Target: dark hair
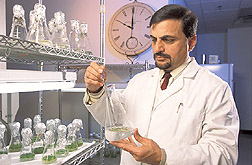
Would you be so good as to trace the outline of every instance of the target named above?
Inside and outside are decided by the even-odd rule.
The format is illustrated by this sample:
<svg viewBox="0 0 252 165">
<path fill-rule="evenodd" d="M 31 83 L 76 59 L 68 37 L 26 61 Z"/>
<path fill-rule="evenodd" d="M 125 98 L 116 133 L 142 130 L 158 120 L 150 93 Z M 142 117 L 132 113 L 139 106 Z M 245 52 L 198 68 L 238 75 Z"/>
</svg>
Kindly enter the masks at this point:
<svg viewBox="0 0 252 165">
<path fill-rule="evenodd" d="M 154 24 L 158 23 L 165 20 L 172 19 L 182 20 L 182 29 L 186 37 L 189 38 L 195 35 L 196 35 L 197 27 L 198 20 L 196 16 L 188 9 L 187 8 L 180 5 L 173 4 L 171 5 L 167 5 L 161 8 L 157 11 L 155 12 L 150 21 L 150 27 Z"/>
</svg>

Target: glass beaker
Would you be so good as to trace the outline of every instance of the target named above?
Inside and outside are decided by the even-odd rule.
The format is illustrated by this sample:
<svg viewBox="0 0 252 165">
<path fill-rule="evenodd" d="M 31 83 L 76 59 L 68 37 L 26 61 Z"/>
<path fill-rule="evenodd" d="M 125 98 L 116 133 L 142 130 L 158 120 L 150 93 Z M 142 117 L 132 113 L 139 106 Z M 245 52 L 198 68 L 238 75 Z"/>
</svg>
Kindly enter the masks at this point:
<svg viewBox="0 0 252 165">
<path fill-rule="evenodd" d="M 48 130 L 45 134 L 45 138 L 44 143 L 45 141 L 45 146 L 42 158 L 42 163 L 45 164 L 51 164 L 55 162 L 56 162 L 57 159 L 55 154 L 54 143 L 54 134 L 53 132 L 49 130 L 49 132 Z"/>
<path fill-rule="evenodd" d="M 33 137 L 32 130 L 29 128 L 23 128 L 21 132 L 22 138 L 22 148 L 20 154 L 20 161 L 22 162 L 26 161 L 30 161 L 34 159 L 35 155 L 32 149 L 31 141 L 32 135 Z"/>
<path fill-rule="evenodd" d="M 65 14 L 63 12 L 59 11 L 59 12 L 54 13 L 54 17 L 55 25 L 54 29 L 52 31 L 52 40 L 54 47 L 65 49 L 69 49 L 70 48 L 69 41 L 67 36 L 66 25 L 65 18 Z"/>
<path fill-rule="evenodd" d="M 105 125 L 105 136 L 107 140 L 112 141 L 120 140 L 126 138 L 130 137 L 133 133 L 133 126 L 129 119 L 128 118 L 124 107 L 121 102 L 119 97 L 115 90 L 115 84 L 112 84 L 105 87 L 105 94 L 107 95 L 106 100 L 106 106 Z"/>
<path fill-rule="evenodd" d="M 69 152 L 76 151 L 78 149 L 78 145 L 76 140 L 75 129 L 72 124 L 71 122 L 67 127 L 68 130 L 67 143 L 66 147 Z"/>
<path fill-rule="evenodd" d="M 30 28 L 27 36 L 27 40 L 41 44 L 47 46 L 52 46 L 52 44 L 50 34 L 47 26 L 46 17 L 46 7 L 43 5 L 39 3 L 36 3 L 34 6 L 34 11 L 31 11 L 30 14 L 30 24 L 31 30 Z M 31 24 L 32 22 L 32 26 Z"/>
<path fill-rule="evenodd" d="M 11 132 L 11 139 L 9 147 L 9 152 L 17 152 L 21 151 L 22 145 L 20 137 L 19 128 L 20 130 L 20 123 L 18 122 L 14 122 L 9 124 Z"/>
<path fill-rule="evenodd" d="M 65 125 L 60 125 L 57 130 L 58 134 L 58 138 L 56 146 L 56 155 L 57 159 L 59 157 L 63 157 L 67 156 L 69 152 L 66 148 L 67 141 L 66 140 L 66 133 L 67 129 Z"/>
<path fill-rule="evenodd" d="M 83 145 L 83 141 L 82 136 L 80 130 L 80 129 L 84 129 L 83 128 L 82 120 L 80 119 L 74 119 L 72 123 L 76 130 L 75 129 L 76 139 L 78 146 L 79 147 Z"/>
<path fill-rule="evenodd" d="M 69 34 L 69 41 L 71 49 L 78 52 L 81 52 L 80 41 L 80 29 L 79 31 L 80 27 L 79 22 L 78 20 L 70 20 L 71 24 L 71 30 Z"/>
<path fill-rule="evenodd" d="M 43 123 L 37 123 L 35 128 L 36 136 L 37 134 L 35 141 L 34 141 L 32 146 L 35 154 L 42 154 L 44 149 L 44 135 L 46 128 L 45 124 Z"/>
<path fill-rule="evenodd" d="M 24 16 L 25 12 L 22 6 L 20 5 L 14 5 L 13 8 L 13 15 L 12 24 L 11 28 L 10 37 L 12 37 L 24 40 L 26 39 L 27 31 L 26 27 L 25 18 Z"/>
<path fill-rule="evenodd" d="M 86 23 L 81 23 L 80 26 L 80 46 L 82 50 L 82 52 L 86 53 L 84 54 L 92 55 L 91 47 L 90 42 L 88 36 L 88 24 Z"/>
</svg>

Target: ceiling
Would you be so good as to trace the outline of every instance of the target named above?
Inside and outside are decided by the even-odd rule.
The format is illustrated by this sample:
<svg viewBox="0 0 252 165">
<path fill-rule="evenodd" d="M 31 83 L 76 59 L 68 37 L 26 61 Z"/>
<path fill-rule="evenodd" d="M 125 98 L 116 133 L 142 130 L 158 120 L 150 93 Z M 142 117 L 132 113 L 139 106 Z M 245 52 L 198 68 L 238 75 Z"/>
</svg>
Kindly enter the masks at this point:
<svg viewBox="0 0 252 165">
<path fill-rule="evenodd" d="M 185 3 L 188 8 L 197 16 L 199 21 L 198 24 L 198 32 L 199 34 L 206 33 L 221 33 L 226 32 L 228 28 L 229 29 L 239 27 L 248 27 L 248 26 L 252 27 L 252 0 L 184 0 Z"/>
</svg>

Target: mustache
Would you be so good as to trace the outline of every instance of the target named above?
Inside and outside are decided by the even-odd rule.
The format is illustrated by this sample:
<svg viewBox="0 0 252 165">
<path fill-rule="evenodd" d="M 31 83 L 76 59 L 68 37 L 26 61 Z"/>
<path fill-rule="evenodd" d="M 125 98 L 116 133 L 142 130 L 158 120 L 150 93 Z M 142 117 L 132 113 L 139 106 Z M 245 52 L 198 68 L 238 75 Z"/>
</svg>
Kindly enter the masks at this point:
<svg viewBox="0 0 252 165">
<path fill-rule="evenodd" d="M 160 56 L 171 59 L 171 56 L 169 54 L 165 54 L 161 52 L 158 52 L 154 54 L 154 57 Z"/>
</svg>

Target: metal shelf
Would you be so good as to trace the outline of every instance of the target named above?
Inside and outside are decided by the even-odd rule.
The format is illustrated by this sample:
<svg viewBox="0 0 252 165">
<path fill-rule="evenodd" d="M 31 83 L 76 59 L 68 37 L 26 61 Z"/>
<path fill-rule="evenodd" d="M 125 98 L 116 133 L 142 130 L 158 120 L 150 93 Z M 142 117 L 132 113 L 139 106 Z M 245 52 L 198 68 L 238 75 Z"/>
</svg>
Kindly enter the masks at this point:
<svg viewBox="0 0 252 165">
<path fill-rule="evenodd" d="M 0 61 L 3 62 L 23 63 L 28 64 L 39 64 L 43 62 L 44 65 L 55 65 L 82 64 L 89 63 L 93 61 L 94 61 L 101 64 L 104 63 L 104 58 L 94 56 L 74 51 L 52 47 L 40 45 L 40 44 L 24 40 L 22 40 L 2 35 L 0 35 Z"/>
<path fill-rule="evenodd" d="M 93 155 L 103 148 L 105 147 L 105 140 L 103 139 L 91 139 L 96 142 L 91 146 L 84 150 L 80 153 L 69 159 L 65 162 L 62 164 L 71 164 L 76 165 L 80 164 Z"/>
<path fill-rule="evenodd" d="M 111 70 L 128 70 L 132 69 L 137 70 L 147 70 L 155 68 L 155 65 L 151 64 L 145 65 L 147 64 L 106 64 L 106 69 Z M 90 65 L 74 65 L 72 66 L 70 65 L 65 68 L 67 69 L 75 69 L 79 70 L 81 69 L 85 69 Z"/>
<path fill-rule="evenodd" d="M 83 146 L 79 147 L 78 150 L 71 152 L 65 157 L 61 158 L 57 158 L 57 161 L 52 165 L 60 165 L 65 164 L 63 165 L 71 164 L 76 165 L 80 164 L 94 154 L 104 147 L 104 140 L 100 139 L 83 139 L 84 141 Z M 24 165 L 28 164 L 33 165 L 42 165 L 42 160 L 41 162 L 42 156 L 42 154 L 36 154 L 34 160 L 27 162 L 21 162 L 19 158 L 20 152 L 12 152 L 14 153 L 9 153 L 9 155 L 11 159 L 11 164 L 16 165 Z"/>
</svg>

